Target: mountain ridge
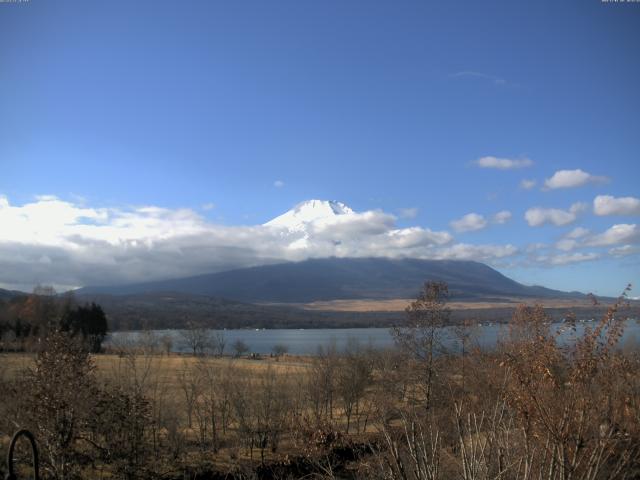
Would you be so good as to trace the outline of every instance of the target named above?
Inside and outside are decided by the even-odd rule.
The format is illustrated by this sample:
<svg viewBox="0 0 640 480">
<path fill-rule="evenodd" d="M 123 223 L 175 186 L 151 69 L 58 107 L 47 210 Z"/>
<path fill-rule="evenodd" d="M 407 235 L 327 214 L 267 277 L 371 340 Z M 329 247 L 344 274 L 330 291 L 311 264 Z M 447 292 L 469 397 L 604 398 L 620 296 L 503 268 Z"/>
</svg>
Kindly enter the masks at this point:
<svg viewBox="0 0 640 480">
<path fill-rule="evenodd" d="M 28 295 L 28 293 L 16 290 L 9 290 L 0 288 L 0 300 L 9 300 L 15 297 Z"/>
<path fill-rule="evenodd" d="M 261 303 L 273 302 L 296 303 L 330 300 L 375 298 L 379 299 L 402 298 L 415 298 L 424 282 L 431 280 L 447 282 L 453 299 L 480 299 L 484 297 L 509 296 L 536 298 L 573 298 L 584 297 L 580 292 L 563 292 L 539 286 L 524 286 L 485 264 L 473 261 L 457 260 L 392 259 L 379 257 L 359 258 L 342 258 L 330 257 L 244 268 L 177 279 L 112 286 L 89 286 L 76 290 L 77 294 L 102 294 L 121 295 L 154 292 L 178 292 L 224 298 L 240 302 Z"/>
</svg>

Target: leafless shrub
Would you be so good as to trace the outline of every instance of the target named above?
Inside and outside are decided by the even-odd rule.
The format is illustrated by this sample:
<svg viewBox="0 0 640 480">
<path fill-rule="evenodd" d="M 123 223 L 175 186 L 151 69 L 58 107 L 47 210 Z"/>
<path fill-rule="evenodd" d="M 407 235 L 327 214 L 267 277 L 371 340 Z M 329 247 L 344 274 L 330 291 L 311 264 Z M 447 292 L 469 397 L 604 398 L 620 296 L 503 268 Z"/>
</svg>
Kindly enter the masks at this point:
<svg viewBox="0 0 640 480">
<path fill-rule="evenodd" d="M 280 439 L 287 427 L 289 401 L 287 386 L 283 379 L 276 375 L 270 367 L 264 372 L 259 373 L 255 382 L 249 382 L 245 379 L 235 381 L 232 402 L 235 417 L 238 423 L 238 430 L 251 457 L 255 447 L 260 450 L 261 460 L 264 464 L 264 452 L 269 446 L 274 453 L 277 449 Z"/>
<path fill-rule="evenodd" d="M 151 446 L 148 441 L 148 432 L 152 423 L 151 408 L 148 400 L 138 392 L 128 393 L 117 388 L 102 390 L 99 395 L 97 404 L 89 423 L 88 428 L 91 435 L 85 438 L 98 450 L 103 462 L 110 464 L 117 474 L 126 479 L 147 478 L 146 468 L 151 452 Z"/>
<path fill-rule="evenodd" d="M 81 452 L 78 442 L 95 406 L 95 399 L 98 392 L 94 375 L 94 365 L 83 345 L 62 332 L 52 331 L 44 339 L 35 361 L 35 366 L 26 372 L 24 387 L 22 404 L 25 412 L 24 419 L 26 426 L 34 431 L 43 452 L 44 467 L 53 477 L 62 480 L 77 477 Z"/>
<path fill-rule="evenodd" d="M 308 397 L 309 406 L 316 426 L 324 425 L 333 421 L 334 400 L 336 395 L 337 372 L 339 365 L 339 358 L 334 345 L 325 350 L 320 348 L 317 356 L 313 358 L 310 374 L 306 378 L 306 389 Z"/>
<path fill-rule="evenodd" d="M 609 309 L 593 329 L 589 328 L 568 347 L 560 347 L 556 341 L 557 332 L 552 332 L 541 308 L 520 307 L 513 319 L 511 340 L 505 347 L 503 365 L 511 374 L 506 399 L 514 410 L 523 435 L 527 469 L 548 479 L 595 478 L 625 478 L 638 458 L 640 441 L 638 424 L 632 421 L 638 416 L 629 401 L 633 392 L 626 378 L 625 372 L 629 359 L 614 351 L 624 329 L 624 315 L 618 315 L 625 299 L 623 294 Z"/>
<path fill-rule="evenodd" d="M 211 347 L 213 352 L 215 356 L 219 357 L 223 356 L 226 346 L 227 342 L 223 331 L 216 331 L 211 338 Z"/>
<path fill-rule="evenodd" d="M 336 390 L 341 402 L 343 411 L 346 418 L 346 431 L 348 434 L 353 421 L 355 421 L 356 432 L 360 431 L 361 427 L 366 429 L 366 422 L 370 410 L 366 407 L 370 406 L 365 403 L 367 388 L 372 384 L 372 376 L 373 366 L 371 356 L 356 343 L 350 342 L 345 352 L 341 357 L 337 374 Z"/>
</svg>

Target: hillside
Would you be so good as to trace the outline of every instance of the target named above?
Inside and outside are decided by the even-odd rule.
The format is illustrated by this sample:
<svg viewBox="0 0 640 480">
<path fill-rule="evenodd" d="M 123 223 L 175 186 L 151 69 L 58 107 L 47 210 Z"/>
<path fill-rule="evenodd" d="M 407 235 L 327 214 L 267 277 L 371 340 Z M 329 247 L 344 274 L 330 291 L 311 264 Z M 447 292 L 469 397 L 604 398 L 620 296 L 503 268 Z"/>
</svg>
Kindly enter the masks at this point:
<svg viewBox="0 0 640 480">
<path fill-rule="evenodd" d="M 403 317 L 402 312 L 352 312 L 308 311 L 293 307 L 258 305 L 229 301 L 223 299 L 198 295 L 165 292 L 122 295 L 96 294 L 75 294 L 79 302 L 95 302 L 101 305 L 107 314 L 111 330 L 169 329 L 185 328 L 191 323 L 212 328 L 331 328 L 389 326 Z"/>
<path fill-rule="evenodd" d="M 496 297 L 551 298 L 580 298 L 583 294 L 563 292 L 536 286 L 525 286 L 505 276 L 494 269 L 482 263 L 469 261 L 371 258 L 327 258 L 247 268 L 185 278 L 128 285 L 86 287 L 76 292 L 81 295 L 94 294 L 128 295 L 152 292 L 177 292 L 223 298 L 252 303 L 296 303 L 348 299 L 378 299 L 415 298 L 423 283 L 430 280 L 447 282 L 453 300 L 490 300 Z"/>
<path fill-rule="evenodd" d="M 10 290 L 2 289 L 0 287 L 0 300 L 9 300 L 15 297 L 19 296 L 23 296 L 27 295 L 26 293 L 14 290 Z"/>
</svg>

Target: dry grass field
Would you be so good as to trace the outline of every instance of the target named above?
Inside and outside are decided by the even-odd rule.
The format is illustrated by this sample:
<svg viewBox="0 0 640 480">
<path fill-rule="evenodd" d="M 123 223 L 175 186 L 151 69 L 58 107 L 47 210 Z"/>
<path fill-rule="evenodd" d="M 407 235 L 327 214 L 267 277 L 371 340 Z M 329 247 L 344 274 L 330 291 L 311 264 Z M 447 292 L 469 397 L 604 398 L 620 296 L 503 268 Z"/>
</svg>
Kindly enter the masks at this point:
<svg viewBox="0 0 640 480">
<path fill-rule="evenodd" d="M 272 305 L 288 305 L 312 311 L 357 312 L 402 312 L 416 299 L 402 298 L 385 300 L 375 299 L 363 299 L 320 301 L 298 304 L 269 304 Z M 483 309 L 514 308 L 519 304 L 538 304 L 546 308 L 576 308 L 592 306 L 592 302 L 588 298 L 582 299 L 557 299 L 506 297 L 488 301 L 452 301 L 447 304 L 453 310 L 470 310 Z"/>
<path fill-rule="evenodd" d="M 211 414 L 211 408 L 227 409 L 231 417 L 233 394 L 253 401 L 257 391 L 264 392 L 266 382 L 274 381 L 265 388 L 272 388 L 275 395 L 280 389 L 282 397 L 293 398 L 310 380 L 312 361 L 310 357 L 290 356 L 286 355 L 279 358 L 266 356 L 259 359 L 224 357 L 220 358 L 186 355 L 137 352 L 123 355 L 113 354 L 90 355 L 98 384 L 116 386 L 128 392 L 140 392 L 150 403 L 152 417 L 161 427 L 163 437 L 168 438 L 173 428 L 173 447 L 182 457 L 184 462 L 198 464 L 202 462 L 202 435 L 211 435 L 205 416 Z M 216 454 L 206 456 L 208 464 L 213 468 L 223 471 L 237 470 L 242 463 L 254 461 L 259 450 L 254 446 L 253 451 L 237 440 L 239 426 L 237 420 L 229 420 L 229 425 L 223 428 L 227 433 L 218 433 Z M 32 353 L 0 353 L 0 381 L 10 383 L 22 379 L 27 369 L 34 368 L 36 355 Z M 301 448 L 289 437 L 280 439 L 278 453 L 269 449 L 264 451 L 264 461 L 276 461 L 282 457 L 281 451 L 290 454 L 301 453 Z M 3 432 L 0 427 L 0 449 L 7 444 L 9 431 Z M 340 418 L 336 418 L 337 425 L 343 423 Z M 293 418 L 285 418 L 286 423 Z"/>
<path fill-rule="evenodd" d="M 265 356 L 257 360 L 246 358 L 218 357 L 199 357 L 183 354 L 153 354 L 136 356 L 135 361 L 139 370 L 145 365 L 151 369 L 154 374 L 161 374 L 169 384 L 174 384 L 181 372 L 194 368 L 198 364 L 204 362 L 212 368 L 224 368 L 232 365 L 237 371 L 248 374 L 262 372 L 272 368 L 276 373 L 297 374 L 303 374 L 308 371 L 311 364 L 311 357 L 289 355 L 279 358 Z M 25 369 L 34 366 L 35 353 L 0 353 L 0 374 L 9 379 L 13 378 Z M 108 379 L 114 371 L 122 367 L 125 357 L 115 354 L 90 355 L 99 378 Z"/>
<path fill-rule="evenodd" d="M 210 356 L 203 357 L 181 354 L 161 354 L 154 353 L 130 356 L 123 356 L 116 354 L 103 354 L 91 355 L 98 381 L 120 383 L 124 380 L 153 383 L 155 387 L 160 386 L 167 397 L 182 404 L 184 395 L 182 389 L 183 375 L 204 368 L 215 371 L 232 370 L 237 378 L 256 378 L 270 371 L 281 377 L 296 381 L 306 380 L 310 372 L 313 358 L 302 356 L 285 356 L 280 358 L 264 356 L 259 359 L 224 357 L 218 358 Z M 0 379 L 13 380 L 22 375 L 25 370 L 34 367 L 35 353 L 0 353 Z"/>
<path fill-rule="evenodd" d="M 49 478 L 198 479 L 217 478 L 335 478 L 389 480 L 507 479 L 512 480 L 625 479 L 640 478 L 640 353 L 634 349 L 617 349 L 623 330 L 622 301 L 611 306 L 601 320 L 589 324 L 583 336 L 567 347 L 560 345 L 543 308 L 519 306 L 505 329 L 505 340 L 493 351 L 470 348 L 456 355 L 438 349 L 438 325 L 449 317 L 434 285 L 429 297 L 412 303 L 406 326 L 396 332 L 397 350 L 374 351 L 354 344 L 339 352 L 328 350 L 321 355 L 242 358 L 165 354 L 150 342 L 119 346 L 113 353 L 89 355 L 80 340 L 57 330 L 31 344 L 41 353 L 0 353 L 0 455 L 5 455 L 9 436 L 18 427 L 34 431 L 47 457 L 42 457 Z M 470 330 L 459 328 L 460 341 L 469 340 Z"/>
</svg>

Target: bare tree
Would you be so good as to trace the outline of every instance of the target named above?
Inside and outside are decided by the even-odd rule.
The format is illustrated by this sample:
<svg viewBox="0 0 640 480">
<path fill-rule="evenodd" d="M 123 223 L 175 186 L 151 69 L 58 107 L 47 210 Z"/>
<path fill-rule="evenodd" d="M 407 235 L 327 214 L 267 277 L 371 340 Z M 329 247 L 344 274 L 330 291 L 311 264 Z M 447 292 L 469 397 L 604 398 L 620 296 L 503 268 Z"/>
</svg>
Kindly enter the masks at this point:
<svg viewBox="0 0 640 480">
<path fill-rule="evenodd" d="M 285 376 L 276 374 L 274 370 L 270 369 L 260 373 L 257 380 L 252 382 L 247 379 L 237 379 L 234 383 L 234 388 L 232 400 L 235 416 L 238 422 L 238 429 L 251 457 L 256 446 L 260 451 L 263 464 L 266 450 L 269 446 L 274 453 L 277 449 L 281 436 L 286 431 L 290 402 Z"/>
<path fill-rule="evenodd" d="M 137 346 L 139 350 L 143 353 L 147 355 L 152 355 L 156 354 L 159 350 L 160 340 L 157 334 L 151 330 L 145 329 L 138 335 L 137 340 Z"/>
<path fill-rule="evenodd" d="M 311 371 L 307 378 L 307 391 L 308 399 L 311 404 L 312 412 L 317 427 L 333 420 L 334 400 L 336 395 L 337 371 L 339 367 L 339 358 L 334 341 L 328 348 L 318 347 L 318 351 L 311 364 Z"/>
<path fill-rule="evenodd" d="M 360 424 L 360 416 L 362 412 L 362 402 L 365 396 L 367 388 L 371 384 L 372 378 L 372 364 L 369 355 L 358 346 L 357 342 L 349 342 L 347 349 L 341 360 L 340 366 L 337 377 L 337 392 L 342 402 L 343 410 L 347 420 L 346 427 L 346 432 L 349 433 L 352 419 L 356 419 L 356 430 L 359 430 Z"/>
<path fill-rule="evenodd" d="M 160 338 L 160 342 L 162 346 L 162 348 L 164 352 L 167 356 L 171 354 L 173 346 L 173 338 L 171 335 L 165 334 Z"/>
<path fill-rule="evenodd" d="M 274 355 L 278 358 L 286 354 L 286 352 L 287 354 L 289 349 L 287 345 L 283 344 L 277 344 L 273 346 L 272 351 Z"/>
<path fill-rule="evenodd" d="M 220 357 L 224 355 L 226 344 L 226 339 L 223 331 L 216 331 L 213 335 L 211 339 L 211 345 L 214 355 Z"/>
<path fill-rule="evenodd" d="M 193 414 L 197 399 L 201 391 L 201 379 L 198 372 L 185 360 L 183 363 L 183 368 L 178 377 L 178 384 L 184 396 L 184 403 L 187 419 L 188 427 L 192 429 L 193 419 Z"/>
<path fill-rule="evenodd" d="M 404 325 L 392 328 L 392 334 L 398 346 L 419 362 L 418 372 L 423 389 L 424 403 L 426 409 L 430 408 L 435 372 L 435 358 L 438 353 L 443 351 L 441 339 L 441 329 L 449 322 L 451 310 L 445 305 L 448 298 L 448 285 L 443 282 L 427 282 L 417 299 L 406 308 L 406 319 Z"/>
<path fill-rule="evenodd" d="M 240 357 L 245 354 L 249 351 L 249 346 L 241 339 L 239 339 L 234 342 L 232 346 L 235 352 L 235 357 Z"/>
<path fill-rule="evenodd" d="M 194 356 L 203 355 L 211 344 L 211 340 L 209 330 L 203 327 L 190 322 L 189 322 L 186 329 L 180 331 L 180 334 L 183 340 L 192 352 Z"/>
</svg>

